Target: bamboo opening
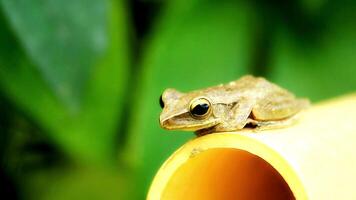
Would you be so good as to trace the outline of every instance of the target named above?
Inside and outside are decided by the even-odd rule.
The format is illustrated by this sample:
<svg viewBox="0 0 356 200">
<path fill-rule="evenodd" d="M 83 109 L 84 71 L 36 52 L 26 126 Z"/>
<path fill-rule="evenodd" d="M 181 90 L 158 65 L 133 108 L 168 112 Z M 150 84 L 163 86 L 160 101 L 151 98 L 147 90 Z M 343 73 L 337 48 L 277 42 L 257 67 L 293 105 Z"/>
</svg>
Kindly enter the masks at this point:
<svg viewBox="0 0 356 200">
<path fill-rule="evenodd" d="M 282 177 L 271 165 L 261 158 L 246 151 L 232 148 L 217 148 L 210 149 L 192 156 L 188 161 L 178 168 L 168 182 L 161 197 L 162 200 L 200 200 L 198 199 L 208 200 L 225 199 L 223 200 L 242 199 L 277 200 L 290 200 L 295 199 L 290 188 L 286 182 Z"/>
</svg>

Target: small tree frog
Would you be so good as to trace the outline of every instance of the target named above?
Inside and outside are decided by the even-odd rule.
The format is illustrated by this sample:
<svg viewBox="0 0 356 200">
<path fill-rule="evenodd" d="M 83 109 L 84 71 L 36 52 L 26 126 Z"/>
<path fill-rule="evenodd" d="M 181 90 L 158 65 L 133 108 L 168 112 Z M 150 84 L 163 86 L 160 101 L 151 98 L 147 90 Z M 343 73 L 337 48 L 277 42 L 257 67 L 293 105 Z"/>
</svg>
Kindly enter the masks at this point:
<svg viewBox="0 0 356 200">
<path fill-rule="evenodd" d="M 195 131 L 197 135 L 202 135 L 215 132 L 238 131 L 243 129 L 250 128 L 257 130 L 285 127 L 291 125 L 295 120 L 297 114 L 302 110 L 309 106 L 309 100 L 296 98 L 292 93 L 272 83 L 261 77 L 255 77 L 250 75 L 246 75 L 239 79 L 229 83 L 194 91 L 183 93 L 173 89 L 166 89 L 161 96 L 160 101 L 162 110 L 159 121 L 162 128 L 170 130 L 180 130 Z"/>
</svg>

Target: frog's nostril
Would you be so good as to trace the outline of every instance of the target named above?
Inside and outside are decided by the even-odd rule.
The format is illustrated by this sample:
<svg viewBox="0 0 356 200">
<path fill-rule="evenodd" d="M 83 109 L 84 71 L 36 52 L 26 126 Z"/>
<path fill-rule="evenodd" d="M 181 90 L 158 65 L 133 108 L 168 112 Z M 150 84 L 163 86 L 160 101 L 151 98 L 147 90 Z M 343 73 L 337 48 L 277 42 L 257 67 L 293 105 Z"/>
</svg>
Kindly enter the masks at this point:
<svg viewBox="0 0 356 200">
<path fill-rule="evenodd" d="M 164 103 L 162 97 L 162 96 L 161 94 L 159 101 L 159 105 L 160 103 L 161 108 L 164 108 Z"/>
</svg>

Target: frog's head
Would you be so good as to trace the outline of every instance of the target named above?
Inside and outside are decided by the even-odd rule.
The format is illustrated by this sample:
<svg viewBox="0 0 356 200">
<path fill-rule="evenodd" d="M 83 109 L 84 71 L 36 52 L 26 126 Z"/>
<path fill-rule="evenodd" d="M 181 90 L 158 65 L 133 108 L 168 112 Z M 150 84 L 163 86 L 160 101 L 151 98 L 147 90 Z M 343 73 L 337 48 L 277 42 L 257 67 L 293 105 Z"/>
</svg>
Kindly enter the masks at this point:
<svg viewBox="0 0 356 200">
<path fill-rule="evenodd" d="M 163 109 L 160 116 L 160 124 L 162 128 L 170 130 L 178 130 L 197 131 L 202 129 L 206 129 L 214 126 L 219 123 L 219 119 L 214 114 L 213 106 L 213 102 L 206 96 L 201 96 L 200 92 L 182 93 L 173 89 L 168 89 L 161 95 L 160 102 L 161 106 Z"/>
</svg>

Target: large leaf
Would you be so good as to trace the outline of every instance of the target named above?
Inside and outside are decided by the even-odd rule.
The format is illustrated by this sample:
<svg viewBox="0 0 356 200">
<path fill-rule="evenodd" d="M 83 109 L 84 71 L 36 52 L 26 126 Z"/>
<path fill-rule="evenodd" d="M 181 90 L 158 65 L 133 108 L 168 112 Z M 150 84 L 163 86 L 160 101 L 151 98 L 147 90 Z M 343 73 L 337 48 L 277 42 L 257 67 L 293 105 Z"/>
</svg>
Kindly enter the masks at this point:
<svg viewBox="0 0 356 200">
<path fill-rule="evenodd" d="M 314 100 L 318 100 L 343 94 L 356 90 L 356 80 L 355 76 L 356 68 L 356 30 L 354 21 L 355 17 L 356 3 L 345 5 L 347 4 L 336 2 L 330 2 L 323 12 L 325 16 L 317 27 L 307 27 L 306 31 L 297 34 L 282 26 L 278 30 L 273 42 L 274 46 L 271 61 L 272 59 L 270 75 L 272 79 L 300 95 L 308 97 Z"/>
<path fill-rule="evenodd" d="M 32 200 L 62 200 L 75 199 L 98 200 L 102 199 L 109 200 L 115 200 L 119 199 L 122 200 L 131 199 L 129 191 L 130 183 L 128 174 L 120 173 L 123 169 L 92 168 L 78 167 L 76 168 L 67 168 L 61 169 L 43 170 L 33 174 L 24 176 L 22 182 L 31 186 L 24 190 L 27 194 L 25 199 Z"/>
<path fill-rule="evenodd" d="M 254 16 L 247 5 L 233 1 L 173 1 L 167 8 L 155 30 L 153 35 L 146 47 L 146 53 L 144 58 L 140 92 L 133 104 L 133 114 L 135 118 L 131 125 L 131 145 L 138 148 L 137 161 L 141 167 L 139 175 L 140 191 L 143 191 L 138 199 L 143 199 L 154 174 L 162 162 L 180 145 L 188 139 L 194 137 L 192 133 L 174 132 L 168 132 L 159 128 L 158 119 L 160 108 L 158 102 L 159 96 L 165 88 L 172 87 L 183 91 L 187 91 L 221 83 L 231 81 L 248 72 L 247 67 L 251 62 L 249 55 L 252 51 L 254 31 Z"/>
<path fill-rule="evenodd" d="M 82 93 L 82 105 L 73 111 L 73 107 L 62 103 L 62 99 L 52 92 L 52 86 L 47 84 L 49 77 L 42 78 L 42 74 L 37 70 L 38 63 L 33 60 L 28 48 L 17 42 L 7 27 L 7 23 L 2 23 L 3 30 L 0 39 L 2 45 L 0 49 L 0 85 L 3 92 L 23 110 L 35 120 L 63 150 L 79 160 L 92 161 L 107 161 L 114 158 L 116 141 L 116 130 L 122 105 L 122 98 L 126 80 L 127 56 L 125 13 L 122 3 L 118 4 L 113 1 L 100 1 L 99 7 L 105 9 L 97 11 L 103 15 L 104 23 L 99 25 L 95 23 L 102 23 L 96 19 L 98 12 L 91 15 L 80 15 L 81 9 L 88 9 L 85 2 L 72 18 L 82 18 L 89 26 L 102 27 L 98 31 L 106 34 L 100 36 L 106 45 L 97 45 L 91 58 L 86 58 L 87 55 L 77 54 L 77 60 L 89 59 L 83 76 L 89 76 Z M 72 71 L 67 71 L 64 66 L 58 65 L 59 70 L 65 70 L 61 75 L 64 80 L 72 75 Z M 78 35 L 86 29 L 70 29 L 68 35 Z M 72 7 L 71 3 L 64 4 L 59 0 L 50 2 Z M 65 51 L 65 47 L 58 45 L 58 51 Z M 62 64 L 71 60 L 64 56 Z M 13 3 L 3 1 L 8 7 Z M 44 35 L 48 29 L 43 27 Z M 85 12 L 97 12 L 93 9 Z M 82 46 L 83 41 L 76 45 Z M 55 36 L 52 40 L 59 40 Z M 27 9 L 37 9 L 31 7 Z M 19 3 L 15 5 L 23 5 Z"/>
<path fill-rule="evenodd" d="M 84 0 L 74 1 L 65 0 L 65 1 L 52 0 L 44 1 L 37 0 L 33 1 L 21 0 L 2 0 L 2 4 L 9 20 L 27 54 L 44 77 L 45 81 L 49 83 L 54 92 L 58 96 L 74 109 L 80 102 L 81 91 L 85 88 L 85 82 L 88 78 L 91 68 L 100 56 L 103 55 L 108 46 L 107 29 L 107 14 L 108 9 L 106 3 L 99 1 L 88 1 Z"/>
</svg>

